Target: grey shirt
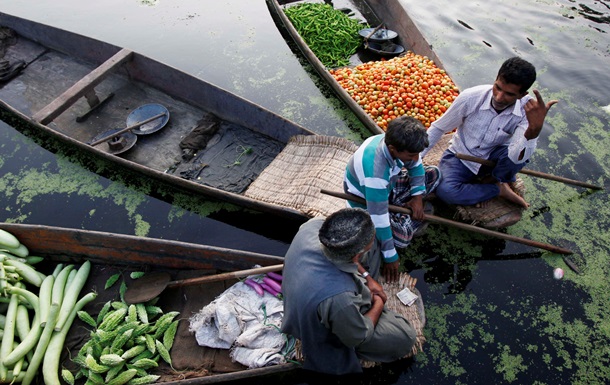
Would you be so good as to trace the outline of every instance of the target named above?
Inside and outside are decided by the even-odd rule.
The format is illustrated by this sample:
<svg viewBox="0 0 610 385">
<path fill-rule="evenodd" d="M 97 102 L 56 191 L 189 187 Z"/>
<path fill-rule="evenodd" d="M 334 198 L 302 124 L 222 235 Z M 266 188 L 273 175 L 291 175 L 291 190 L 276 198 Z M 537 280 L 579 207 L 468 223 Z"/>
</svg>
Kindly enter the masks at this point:
<svg viewBox="0 0 610 385">
<path fill-rule="evenodd" d="M 370 290 L 365 286 L 366 280 L 358 273 L 356 264 L 352 263 L 336 265 L 341 271 L 352 274 L 356 283 L 357 289 L 357 293 L 345 292 L 331 297 L 321 302 L 318 307 L 318 315 L 323 325 L 329 329 L 348 347 L 356 347 L 371 337 L 375 328 L 371 319 L 363 315 L 370 309 L 372 302 L 372 298 Z"/>
<path fill-rule="evenodd" d="M 414 344 L 416 337 L 415 331 L 403 317 L 384 307 L 376 326 L 372 324 L 372 320 L 364 315 L 370 308 L 372 304 L 372 295 L 366 284 L 366 279 L 358 272 L 356 264 L 349 262 L 334 265 L 343 272 L 351 274 L 356 286 L 356 292 L 344 292 L 328 298 L 321 302 L 318 306 L 318 315 L 320 322 L 341 340 L 346 346 L 355 348 L 357 355 L 362 359 L 379 362 L 389 362 L 404 356 Z M 378 280 L 380 275 L 381 255 L 379 245 L 376 241 L 373 248 L 361 258 L 361 264 L 367 268 L 374 279 Z"/>
</svg>

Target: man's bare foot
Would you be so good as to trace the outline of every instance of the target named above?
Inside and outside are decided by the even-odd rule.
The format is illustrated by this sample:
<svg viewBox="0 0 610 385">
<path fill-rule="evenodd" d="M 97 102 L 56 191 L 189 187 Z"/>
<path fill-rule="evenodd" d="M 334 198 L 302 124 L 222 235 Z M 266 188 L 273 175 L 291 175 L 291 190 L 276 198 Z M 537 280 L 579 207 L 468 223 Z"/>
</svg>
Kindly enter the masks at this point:
<svg viewBox="0 0 610 385">
<path fill-rule="evenodd" d="M 513 191 L 507 183 L 497 183 L 500 190 L 499 196 L 525 208 L 529 208 L 529 204 L 520 196 Z"/>
</svg>

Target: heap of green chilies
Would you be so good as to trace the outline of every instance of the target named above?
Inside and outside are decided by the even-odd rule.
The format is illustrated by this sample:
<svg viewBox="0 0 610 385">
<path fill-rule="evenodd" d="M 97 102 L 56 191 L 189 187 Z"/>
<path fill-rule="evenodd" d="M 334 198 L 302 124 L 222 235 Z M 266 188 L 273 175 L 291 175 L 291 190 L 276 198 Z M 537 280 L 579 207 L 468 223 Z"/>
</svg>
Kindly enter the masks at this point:
<svg viewBox="0 0 610 385">
<path fill-rule="evenodd" d="M 362 29 L 369 26 L 351 18 L 341 11 L 334 9 L 331 5 L 320 3 L 302 3 L 297 5 L 286 8 L 285 13 L 303 39 L 318 58 L 326 67 L 331 68 L 341 67 L 349 65 L 349 59 L 357 50 L 362 42 L 358 33 Z"/>
</svg>

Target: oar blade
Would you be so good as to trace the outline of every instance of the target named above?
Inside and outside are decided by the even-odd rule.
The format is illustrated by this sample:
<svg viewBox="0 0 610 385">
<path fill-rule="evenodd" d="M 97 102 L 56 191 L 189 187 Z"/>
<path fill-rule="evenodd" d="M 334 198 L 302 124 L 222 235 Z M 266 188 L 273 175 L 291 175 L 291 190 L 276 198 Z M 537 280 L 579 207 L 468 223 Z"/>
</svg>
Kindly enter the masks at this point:
<svg viewBox="0 0 610 385">
<path fill-rule="evenodd" d="M 164 291 L 171 279 L 170 274 L 166 272 L 152 272 L 136 280 L 129 286 L 125 292 L 124 297 L 125 303 L 134 304 L 146 302 L 155 298 L 161 294 Z"/>
</svg>

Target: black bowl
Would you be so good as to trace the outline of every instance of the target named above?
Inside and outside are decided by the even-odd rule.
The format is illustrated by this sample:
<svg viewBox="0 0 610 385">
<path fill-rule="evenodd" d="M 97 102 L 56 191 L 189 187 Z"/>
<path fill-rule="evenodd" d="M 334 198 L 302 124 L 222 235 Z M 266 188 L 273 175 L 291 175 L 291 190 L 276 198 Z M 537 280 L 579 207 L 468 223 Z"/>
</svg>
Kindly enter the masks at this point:
<svg viewBox="0 0 610 385">
<path fill-rule="evenodd" d="M 373 43 L 369 42 L 366 46 L 367 49 L 378 54 L 382 56 L 397 56 L 405 51 L 404 47 L 400 45 L 391 43 Z"/>
</svg>

